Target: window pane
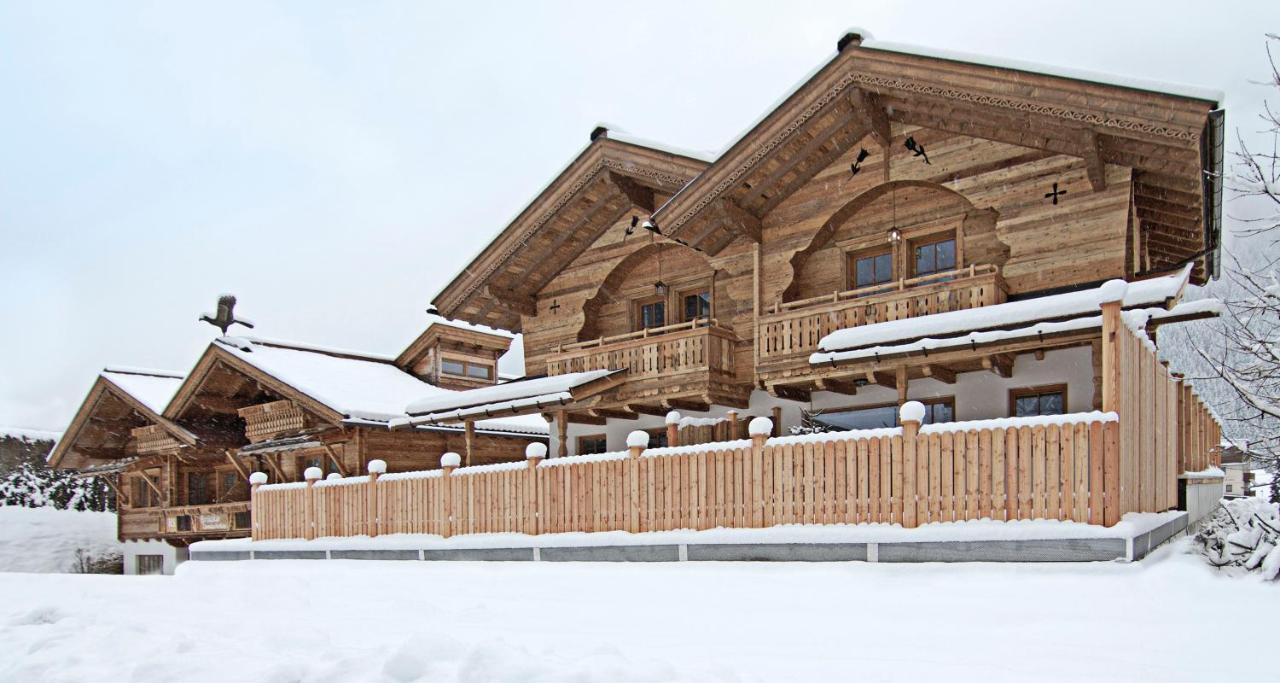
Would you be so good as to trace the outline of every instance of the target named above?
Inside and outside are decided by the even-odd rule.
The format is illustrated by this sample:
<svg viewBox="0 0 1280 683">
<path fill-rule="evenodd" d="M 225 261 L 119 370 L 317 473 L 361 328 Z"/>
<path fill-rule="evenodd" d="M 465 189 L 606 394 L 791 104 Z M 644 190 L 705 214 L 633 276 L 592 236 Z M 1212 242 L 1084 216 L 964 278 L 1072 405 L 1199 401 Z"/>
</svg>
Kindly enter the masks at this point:
<svg viewBox="0 0 1280 683">
<path fill-rule="evenodd" d="M 948 403 L 935 403 L 926 405 L 925 424 L 947 423 L 953 421 L 952 406 Z"/>
<path fill-rule="evenodd" d="M 1015 404 L 1015 416 L 1019 417 L 1039 415 L 1039 400 L 1037 396 L 1023 396 L 1017 398 Z"/>
<path fill-rule="evenodd" d="M 855 288 L 859 288 L 869 286 L 875 283 L 875 258 L 860 258 L 856 260 L 856 271 Z"/>
<path fill-rule="evenodd" d="M 816 421 L 839 430 L 846 430 L 865 429 L 895 426 L 898 412 L 897 406 L 882 406 L 878 407 L 827 413 L 813 416 Z"/>
<path fill-rule="evenodd" d="M 469 377 L 483 379 L 490 379 L 492 375 L 492 371 L 490 367 L 486 365 L 472 364 L 467 364 L 467 374 Z"/>
<path fill-rule="evenodd" d="M 441 368 L 444 373 L 455 375 L 464 375 L 465 368 L 463 363 L 459 361 L 447 359 L 443 359 Z"/>
<path fill-rule="evenodd" d="M 946 240 L 936 244 L 935 269 L 938 271 L 951 270 L 956 267 L 955 240 Z"/>
<path fill-rule="evenodd" d="M 885 253 L 875 257 L 876 284 L 892 281 L 892 253 Z"/>
<path fill-rule="evenodd" d="M 916 246 L 915 253 L 915 259 L 916 263 L 915 270 L 915 275 L 921 275 L 930 273 L 935 271 L 934 260 L 934 252 L 933 245 Z"/>
<path fill-rule="evenodd" d="M 684 311 L 685 321 L 691 321 L 698 318 L 707 317 L 710 315 L 710 300 L 709 293 L 705 292 L 691 294 L 684 296 Z"/>
<path fill-rule="evenodd" d="M 1062 393 L 1054 393 L 1042 394 L 1039 398 L 1039 407 L 1041 415 L 1057 415 L 1063 413 L 1063 406 Z"/>
</svg>

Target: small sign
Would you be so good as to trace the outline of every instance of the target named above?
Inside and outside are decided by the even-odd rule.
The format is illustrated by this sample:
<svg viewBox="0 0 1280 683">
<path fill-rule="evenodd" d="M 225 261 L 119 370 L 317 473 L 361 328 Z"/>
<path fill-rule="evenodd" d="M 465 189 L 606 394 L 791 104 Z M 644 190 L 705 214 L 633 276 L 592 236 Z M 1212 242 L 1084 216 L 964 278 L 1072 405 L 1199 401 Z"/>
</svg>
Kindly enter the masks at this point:
<svg viewBox="0 0 1280 683">
<path fill-rule="evenodd" d="M 229 530 L 229 525 L 227 516 L 218 514 L 203 514 L 199 516 L 201 530 Z"/>
</svg>

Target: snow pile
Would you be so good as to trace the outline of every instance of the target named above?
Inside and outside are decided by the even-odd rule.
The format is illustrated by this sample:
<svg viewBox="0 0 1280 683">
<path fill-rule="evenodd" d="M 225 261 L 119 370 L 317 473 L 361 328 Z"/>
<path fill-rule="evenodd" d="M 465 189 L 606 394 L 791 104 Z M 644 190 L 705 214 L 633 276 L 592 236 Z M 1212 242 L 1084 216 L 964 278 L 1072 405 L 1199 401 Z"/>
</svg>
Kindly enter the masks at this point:
<svg viewBox="0 0 1280 683">
<path fill-rule="evenodd" d="M 1208 562 L 1216 567 L 1233 569 L 1237 571 L 1259 571 L 1266 580 L 1275 580 L 1280 574 L 1280 504 L 1266 502 L 1259 498 L 1224 499 L 1217 512 L 1205 520 L 1195 539 Z"/>
<path fill-rule="evenodd" d="M 49 573 L 83 571 L 82 564 L 117 558 L 121 555 L 121 546 L 116 537 L 116 518 L 115 513 L 56 509 L 52 507 L 33 508 L 9 506 L 0 506 L 0 572 L 24 572 Z"/>
</svg>

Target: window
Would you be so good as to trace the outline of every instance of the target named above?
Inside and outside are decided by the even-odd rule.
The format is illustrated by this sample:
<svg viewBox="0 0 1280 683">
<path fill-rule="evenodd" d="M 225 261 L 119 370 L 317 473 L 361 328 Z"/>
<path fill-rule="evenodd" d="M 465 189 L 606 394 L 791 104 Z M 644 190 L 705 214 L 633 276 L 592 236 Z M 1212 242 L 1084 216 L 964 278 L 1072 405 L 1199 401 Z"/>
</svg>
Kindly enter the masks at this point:
<svg viewBox="0 0 1280 683">
<path fill-rule="evenodd" d="M 234 513 L 233 522 L 233 529 L 249 529 L 251 525 L 251 515 L 250 511 L 239 511 Z"/>
<path fill-rule="evenodd" d="M 952 237 L 936 241 L 915 245 L 913 250 L 914 254 L 914 276 L 920 276 L 956 269 L 956 240 Z"/>
<path fill-rule="evenodd" d="M 200 472 L 189 472 L 186 477 L 187 487 L 187 505 L 205 505 L 213 502 L 212 488 L 209 474 Z"/>
<path fill-rule="evenodd" d="M 642 302 L 638 304 L 637 324 L 639 329 L 646 329 L 650 328 L 661 327 L 666 324 L 665 315 L 665 301 L 659 300 L 654 301 Z"/>
<path fill-rule="evenodd" d="M 644 430 L 649 434 L 648 448 L 658 448 L 668 446 L 667 435 L 667 431 L 665 427 Z"/>
<path fill-rule="evenodd" d="M 886 250 L 875 253 L 865 253 L 854 254 L 850 257 L 851 263 L 851 288 L 859 289 L 889 282 L 893 280 L 893 256 L 891 251 Z"/>
<path fill-rule="evenodd" d="M 472 379 L 492 380 L 494 376 L 494 369 L 493 365 L 470 360 L 464 360 L 449 358 L 443 358 L 441 362 L 441 370 L 443 374 Z"/>
<path fill-rule="evenodd" d="M 143 478 L 149 476 L 145 473 L 140 473 L 132 478 L 133 485 L 131 501 L 132 507 L 139 508 L 156 507 L 159 503 L 159 497 Z M 155 482 L 155 477 L 150 480 Z"/>
<path fill-rule="evenodd" d="M 163 555 L 155 554 L 140 554 L 135 557 L 135 574 L 142 575 L 149 575 L 162 574 L 164 565 Z"/>
<path fill-rule="evenodd" d="M 685 293 L 683 297 L 683 321 L 688 322 L 701 318 L 709 318 L 711 314 L 711 296 L 709 291 L 698 291 L 694 292 Z"/>
<path fill-rule="evenodd" d="M 586 435 L 578 437 L 577 446 L 577 455 L 607 453 L 607 440 L 605 434 L 597 434 L 593 435 Z"/>
<path fill-rule="evenodd" d="M 1021 388 L 1010 391 L 1010 414 L 1015 417 L 1049 415 L 1059 415 L 1065 413 L 1067 393 L 1065 384 L 1053 386 Z"/>
<path fill-rule="evenodd" d="M 813 415 L 814 421 L 837 431 L 880 428 L 898 426 L 899 406 L 894 404 L 831 410 Z M 923 424 L 930 424 L 950 422 L 954 420 L 954 397 L 923 400 L 926 410 Z"/>
</svg>

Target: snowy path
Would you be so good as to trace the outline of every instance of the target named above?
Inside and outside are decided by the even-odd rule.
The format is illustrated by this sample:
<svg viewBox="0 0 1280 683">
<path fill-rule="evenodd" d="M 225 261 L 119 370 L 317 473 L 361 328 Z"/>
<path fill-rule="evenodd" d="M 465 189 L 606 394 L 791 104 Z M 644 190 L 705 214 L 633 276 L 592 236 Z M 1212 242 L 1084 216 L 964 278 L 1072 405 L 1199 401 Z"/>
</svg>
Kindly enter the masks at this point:
<svg viewBox="0 0 1280 683">
<path fill-rule="evenodd" d="M 264 681 L 427 680 L 877 680 L 940 676 L 955 680 L 1080 680 L 1213 680 L 1230 669 L 1216 650 L 1267 652 L 1275 645 L 1265 619 L 1280 607 L 1280 586 L 1216 576 L 1183 551 L 1186 539 L 1138 564 L 1049 565 L 727 564 L 705 563 L 640 565 L 524 563 L 323 562 L 187 563 L 176 578 L 0 574 L 0 680 Z"/>
</svg>

